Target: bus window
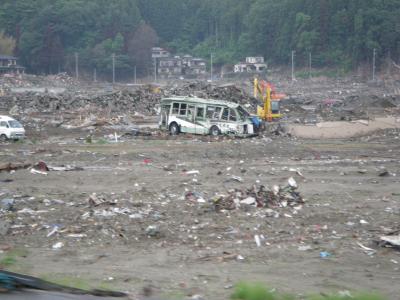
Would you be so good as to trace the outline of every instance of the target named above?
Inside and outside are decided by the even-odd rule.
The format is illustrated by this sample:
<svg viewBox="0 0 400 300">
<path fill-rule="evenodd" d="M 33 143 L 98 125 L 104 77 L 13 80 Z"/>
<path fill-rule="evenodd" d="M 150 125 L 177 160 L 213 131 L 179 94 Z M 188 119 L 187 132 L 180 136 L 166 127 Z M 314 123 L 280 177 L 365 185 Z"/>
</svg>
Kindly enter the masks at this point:
<svg viewBox="0 0 400 300">
<path fill-rule="evenodd" d="M 213 118 L 213 115 L 215 111 L 215 107 L 213 106 L 207 106 L 206 118 L 211 119 Z"/>
<path fill-rule="evenodd" d="M 194 120 L 195 112 L 195 106 L 191 105 L 188 106 L 188 111 L 187 115 L 189 119 L 193 121 Z"/>
<path fill-rule="evenodd" d="M 243 121 L 247 120 L 245 119 L 250 117 L 250 116 L 248 112 L 240 106 L 238 106 L 237 111 L 241 120 Z"/>
<path fill-rule="evenodd" d="M 231 109 L 229 111 L 229 121 L 235 121 L 236 123 L 237 119 L 237 116 L 235 110 Z"/>
<path fill-rule="evenodd" d="M 216 107 L 215 111 L 213 115 L 213 119 L 220 119 L 221 111 L 222 111 L 222 107 Z"/>
<path fill-rule="evenodd" d="M 181 103 L 180 106 L 179 115 L 185 116 L 187 112 L 187 104 L 183 103 Z"/>
<path fill-rule="evenodd" d="M 228 120 L 229 112 L 228 108 L 224 108 L 222 115 L 222 118 L 221 119 L 226 121 Z"/>
<path fill-rule="evenodd" d="M 204 107 L 197 107 L 197 111 L 196 116 L 198 118 L 204 118 Z"/>
<path fill-rule="evenodd" d="M 173 105 L 172 114 L 173 114 L 177 115 L 179 112 L 179 103 L 173 103 Z"/>
</svg>

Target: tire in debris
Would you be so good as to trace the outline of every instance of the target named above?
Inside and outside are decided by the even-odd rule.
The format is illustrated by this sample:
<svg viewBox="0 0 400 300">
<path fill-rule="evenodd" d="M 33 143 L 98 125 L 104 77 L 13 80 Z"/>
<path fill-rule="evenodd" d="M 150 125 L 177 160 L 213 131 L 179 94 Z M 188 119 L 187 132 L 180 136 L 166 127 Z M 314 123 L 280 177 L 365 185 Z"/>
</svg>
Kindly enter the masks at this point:
<svg viewBox="0 0 400 300">
<path fill-rule="evenodd" d="M 178 124 L 174 122 L 175 123 L 171 123 L 169 129 L 171 135 L 177 135 L 181 132 L 180 131 Z"/>
<path fill-rule="evenodd" d="M 219 136 L 221 133 L 220 129 L 216 126 L 215 125 L 211 127 L 210 131 L 210 135 L 213 136 Z"/>
</svg>

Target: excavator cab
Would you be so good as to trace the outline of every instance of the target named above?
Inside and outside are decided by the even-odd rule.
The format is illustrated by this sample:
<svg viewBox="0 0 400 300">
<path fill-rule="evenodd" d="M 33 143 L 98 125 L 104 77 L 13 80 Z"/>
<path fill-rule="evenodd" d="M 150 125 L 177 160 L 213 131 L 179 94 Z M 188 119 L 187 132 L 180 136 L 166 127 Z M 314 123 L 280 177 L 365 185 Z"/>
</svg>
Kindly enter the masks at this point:
<svg viewBox="0 0 400 300">
<path fill-rule="evenodd" d="M 280 101 L 278 100 L 271 100 L 271 109 L 272 117 L 275 118 L 279 118 L 281 116 L 280 111 Z"/>
</svg>

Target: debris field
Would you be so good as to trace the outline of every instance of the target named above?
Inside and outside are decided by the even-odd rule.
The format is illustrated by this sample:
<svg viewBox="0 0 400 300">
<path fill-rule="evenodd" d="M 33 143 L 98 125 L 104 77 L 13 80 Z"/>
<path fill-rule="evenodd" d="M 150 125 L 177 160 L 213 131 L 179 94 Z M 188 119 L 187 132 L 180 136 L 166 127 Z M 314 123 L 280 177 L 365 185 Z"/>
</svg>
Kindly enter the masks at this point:
<svg viewBox="0 0 400 300">
<path fill-rule="evenodd" d="M 162 88 L 161 94 L 149 87 L 128 91 L 113 91 L 105 96 L 70 97 L 71 103 L 64 96 L 5 92 L 2 104 L 3 114 L 12 108 L 26 128 L 28 138 L 23 142 L 0 144 L 0 262 L 6 268 L 44 278 L 83 278 L 95 287 L 99 282 L 108 287 L 140 297 L 145 286 L 156 295 L 189 298 L 201 295 L 206 299 L 226 299 L 231 293 L 231 288 L 239 281 L 262 282 L 281 291 L 294 293 L 378 290 L 390 299 L 397 299 L 400 274 L 400 194 L 399 185 L 400 163 L 400 129 L 389 129 L 345 140 L 306 140 L 283 134 L 267 132 L 249 139 L 184 135 L 173 137 L 145 127 L 155 120 L 154 103 L 168 91 L 174 90 L 173 94 L 188 93 L 184 83 Z M 287 122 L 304 122 L 307 116 L 301 112 L 305 101 L 296 100 L 286 105 Z M 243 88 L 222 86 L 209 93 L 235 93 L 250 109 L 256 102 Z M 393 95 L 391 109 L 378 107 L 383 115 L 396 114 L 397 101 Z M 128 126 L 138 126 L 148 134 L 124 135 Z M 336 120 L 350 116 L 338 108 L 326 117 Z M 90 110 L 80 115 L 76 113 L 82 106 L 96 104 Z M 79 87 L 72 91 L 69 85 L 64 93 L 78 93 Z M 317 108 L 312 115 L 325 120 Z M 70 85 L 76 84 L 70 79 L 59 76 Z M 5 266 L 7 256 L 16 259 Z M 321 99 L 313 97 L 313 103 L 321 103 Z"/>
</svg>

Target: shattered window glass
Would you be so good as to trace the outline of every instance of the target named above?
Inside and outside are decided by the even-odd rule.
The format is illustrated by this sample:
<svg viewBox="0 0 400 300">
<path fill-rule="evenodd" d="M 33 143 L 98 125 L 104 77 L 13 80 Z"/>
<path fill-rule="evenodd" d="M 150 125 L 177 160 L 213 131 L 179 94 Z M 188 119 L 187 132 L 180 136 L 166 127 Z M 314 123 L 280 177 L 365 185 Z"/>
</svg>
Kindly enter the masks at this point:
<svg viewBox="0 0 400 300">
<path fill-rule="evenodd" d="M 228 108 L 224 108 L 222 116 L 222 118 L 220 119 L 225 120 L 227 121 L 229 116 L 229 112 Z"/>
<path fill-rule="evenodd" d="M 222 110 L 222 107 L 216 107 L 215 111 L 213 115 L 213 119 L 218 119 L 220 118 L 220 114 Z"/>
<path fill-rule="evenodd" d="M 215 111 L 215 107 L 213 106 L 207 106 L 207 110 L 206 117 L 210 119 L 212 119 L 213 115 Z"/>
<path fill-rule="evenodd" d="M 229 121 L 237 121 L 237 118 L 235 110 L 231 109 L 229 111 Z"/>
<path fill-rule="evenodd" d="M 244 109 L 242 108 L 244 107 L 239 106 L 237 109 L 238 112 L 241 120 L 243 120 L 243 121 L 250 116 L 248 112 Z"/>
</svg>

